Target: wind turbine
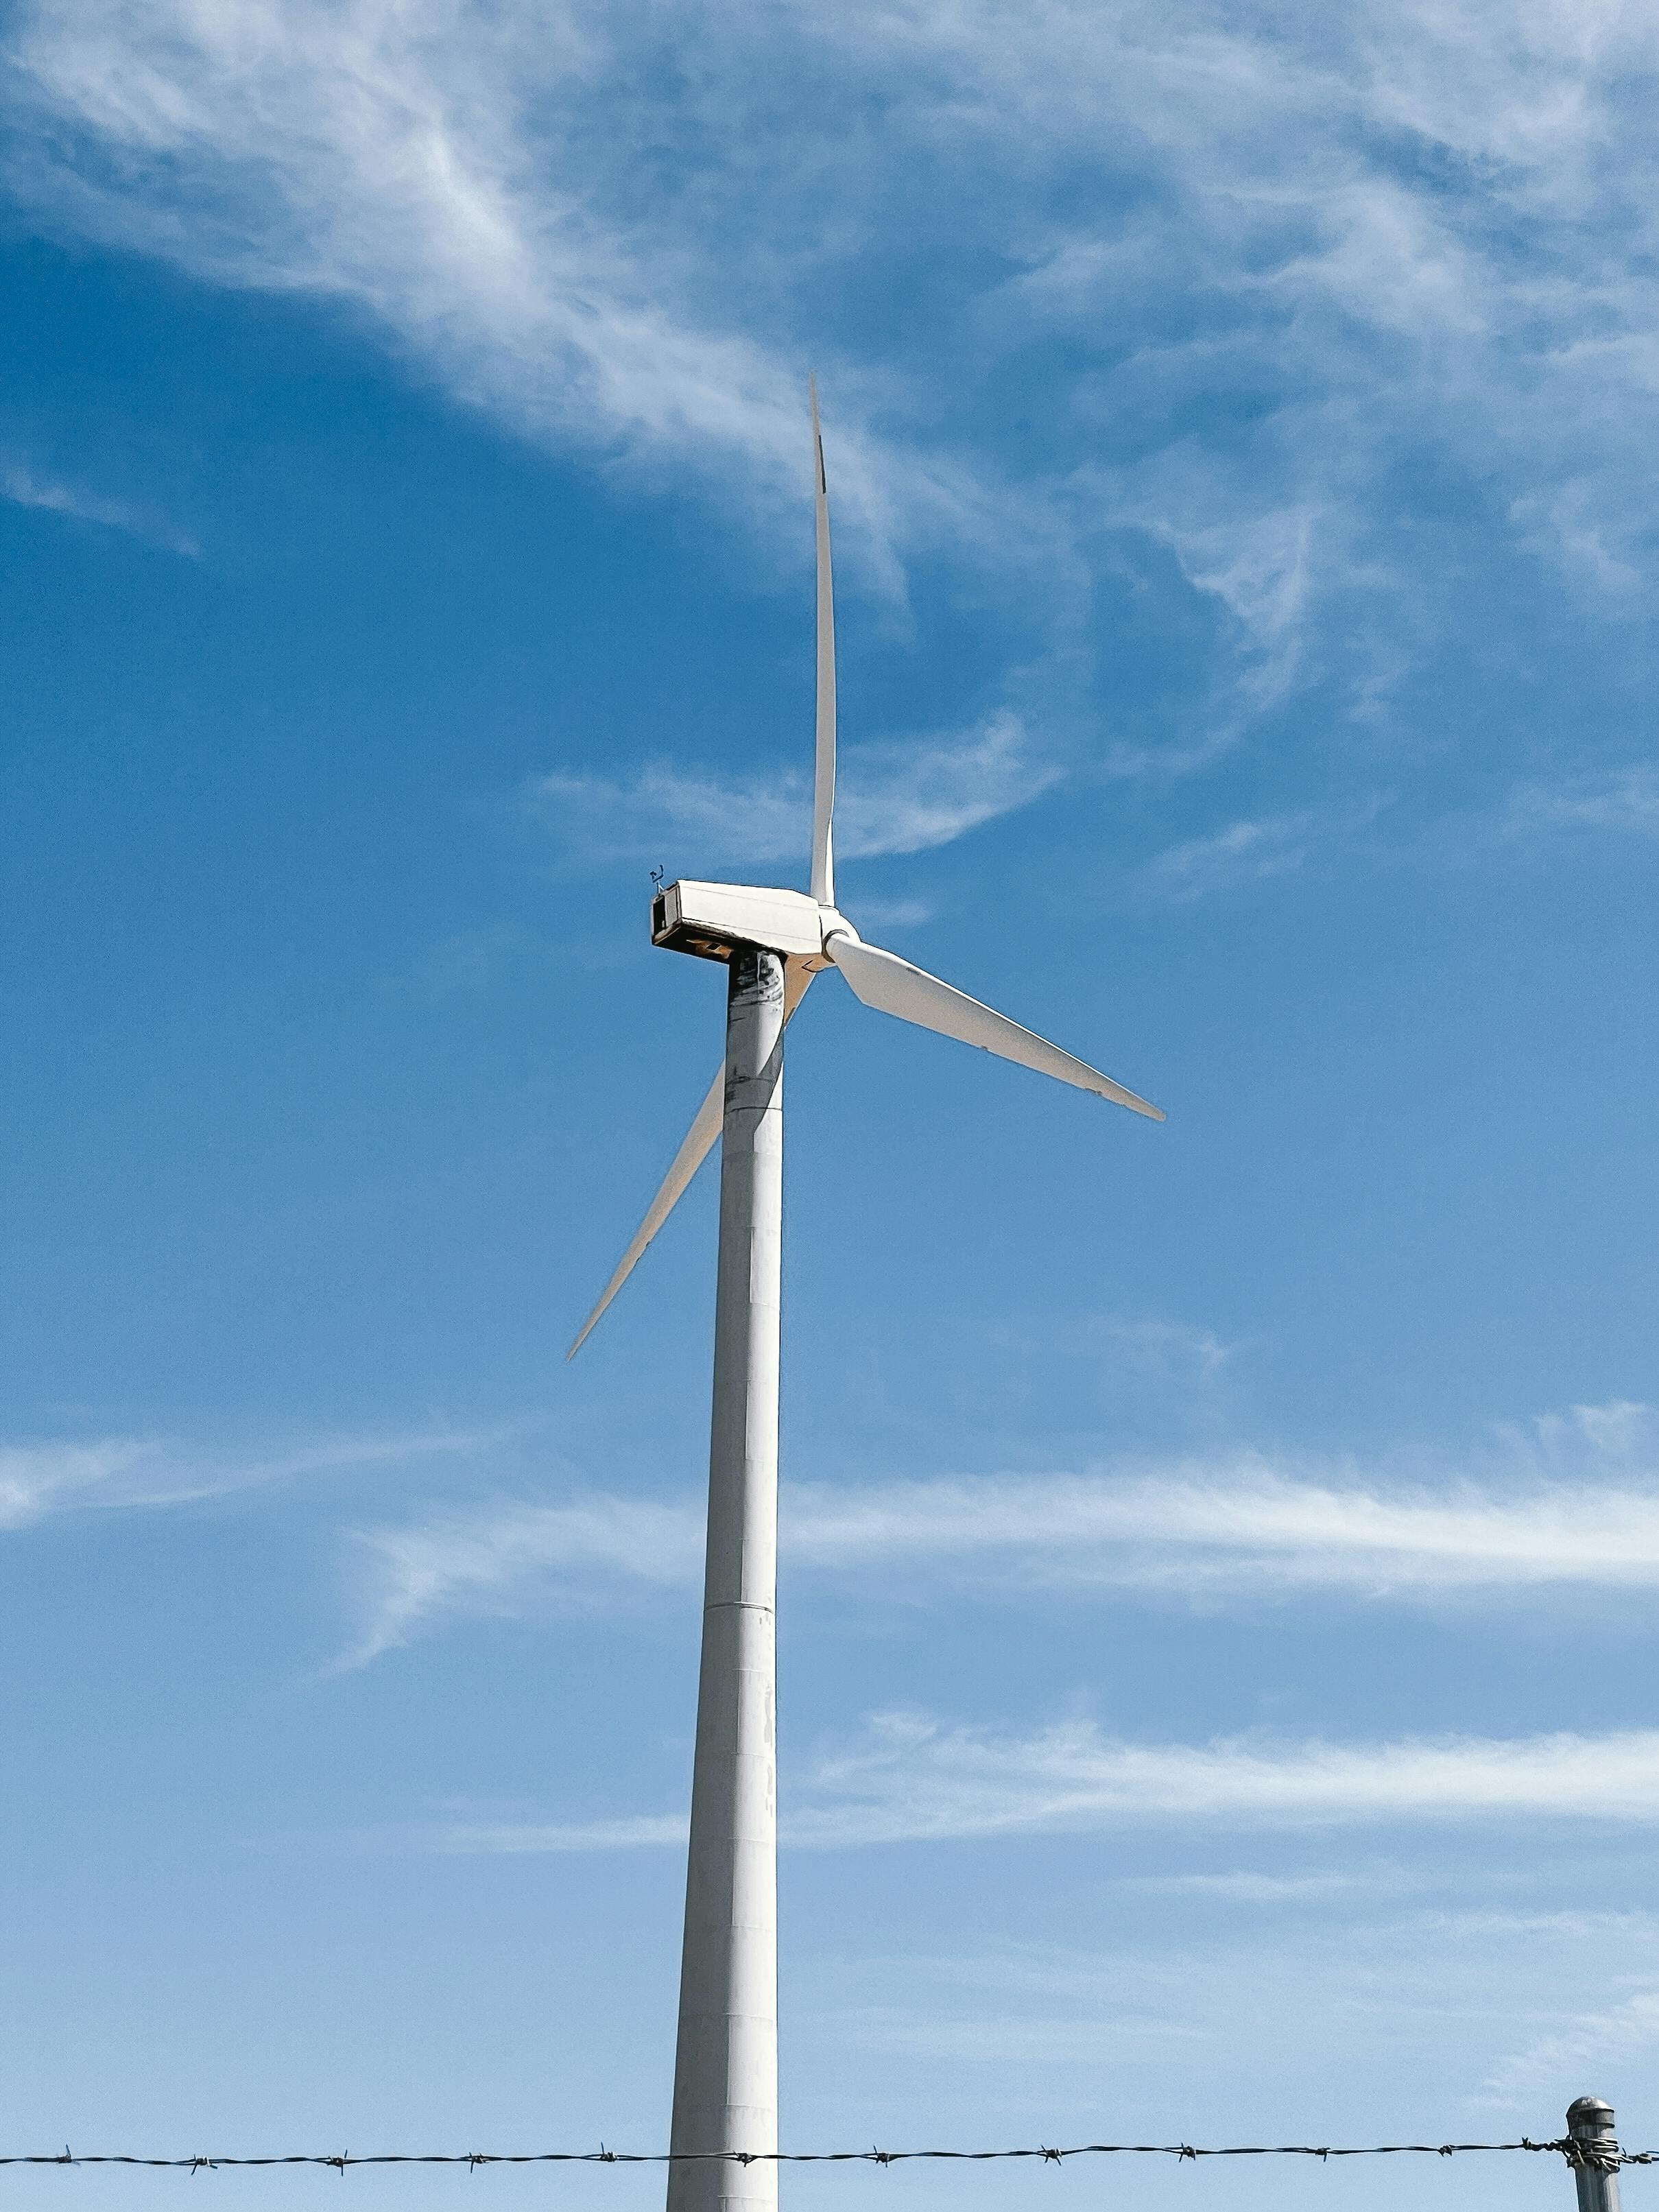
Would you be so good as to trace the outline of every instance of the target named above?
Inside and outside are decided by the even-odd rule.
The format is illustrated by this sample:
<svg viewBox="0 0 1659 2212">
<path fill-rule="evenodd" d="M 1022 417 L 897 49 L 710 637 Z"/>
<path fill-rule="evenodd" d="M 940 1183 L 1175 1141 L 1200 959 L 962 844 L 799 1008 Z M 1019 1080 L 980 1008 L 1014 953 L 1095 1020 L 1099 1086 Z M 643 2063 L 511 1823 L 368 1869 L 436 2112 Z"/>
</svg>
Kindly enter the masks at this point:
<svg viewBox="0 0 1659 2212">
<path fill-rule="evenodd" d="M 810 892 L 682 879 L 657 891 L 651 913 L 653 945 L 729 965 L 725 1060 L 632 1242 L 570 1349 L 574 1358 L 720 1135 L 722 1150 L 705 1591 L 671 2142 L 668 2212 L 775 2212 L 777 2193 L 777 2075 L 775 1586 L 781 1207 L 783 1031 L 817 973 L 835 967 L 863 1004 L 990 1052 L 1161 1121 L 1159 1109 L 1062 1049 L 892 953 L 866 944 L 836 906 L 833 862 L 836 693 L 827 483 L 815 382 L 810 397 L 816 468 L 817 611 L 816 773 Z"/>
</svg>

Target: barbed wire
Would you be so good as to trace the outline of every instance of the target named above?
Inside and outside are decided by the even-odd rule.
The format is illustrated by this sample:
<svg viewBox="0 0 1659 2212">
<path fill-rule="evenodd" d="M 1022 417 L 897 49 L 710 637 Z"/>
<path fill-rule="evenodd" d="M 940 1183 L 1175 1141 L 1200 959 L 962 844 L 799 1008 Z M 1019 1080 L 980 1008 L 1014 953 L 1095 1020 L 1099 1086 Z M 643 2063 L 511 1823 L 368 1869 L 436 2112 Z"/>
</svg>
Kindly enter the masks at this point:
<svg viewBox="0 0 1659 2212">
<path fill-rule="evenodd" d="M 587 2151 L 337 2154 L 162 2157 L 109 2153 L 75 2154 L 0 2154 L 0 2166 L 112 2166 L 196 2171 L 246 2167 L 317 2166 L 344 2172 L 348 2167 L 410 2165 L 483 2166 L 567 2163 L 590 2165 L 662 2165 L 722 2160 L 745 2166 L 751 2164 L 866 2163 L 885 2166 L 908 2161 L 1029 2160 L 1059 2165 L 1069 2159 L 1097 2155 L 1164 2155 L 1181 2160 L 1243 2157 L 1304 2157 L 1321 2160 L 1416 2154 L 1447 2157 L 1465 2154 L 1552 2153 L 1562 2155 L 1570 2166 L 1604 2172 L 1659 2163 L 1659 2152 L 1601 2151 L 1583 2140 L 1569 2138 L 1493 2142 L 1403 2143 L 1361 2146 L 1293 2144 L 1205 2147 L 1186 2143 L 1091 2143 L 979 2150 L 942 2148 L 813 2152 L 625 2152 L 600 2148 Z"/>
</svg>

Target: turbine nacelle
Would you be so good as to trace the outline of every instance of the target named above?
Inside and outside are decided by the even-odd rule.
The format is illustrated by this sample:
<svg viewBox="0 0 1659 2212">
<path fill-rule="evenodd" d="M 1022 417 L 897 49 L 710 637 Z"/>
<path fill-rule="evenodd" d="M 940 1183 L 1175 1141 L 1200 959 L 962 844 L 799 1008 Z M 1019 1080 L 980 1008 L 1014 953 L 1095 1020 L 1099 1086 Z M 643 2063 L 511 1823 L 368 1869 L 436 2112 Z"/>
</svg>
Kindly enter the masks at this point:
<svg viewBox="0 0 1659 2212">
<path fill-rule="evenodd" d="M 816 971 L 832 964 L 825 946 L 831 935 L 858 936 L 838 910 L 805 893 L 789 890 L 681 879 L 666 885 L 653 900 L 652 940 L 658 946 L 708 959 L 728 961 L 736 947 L 751 945 L 772 950 Z"/>
</svg>

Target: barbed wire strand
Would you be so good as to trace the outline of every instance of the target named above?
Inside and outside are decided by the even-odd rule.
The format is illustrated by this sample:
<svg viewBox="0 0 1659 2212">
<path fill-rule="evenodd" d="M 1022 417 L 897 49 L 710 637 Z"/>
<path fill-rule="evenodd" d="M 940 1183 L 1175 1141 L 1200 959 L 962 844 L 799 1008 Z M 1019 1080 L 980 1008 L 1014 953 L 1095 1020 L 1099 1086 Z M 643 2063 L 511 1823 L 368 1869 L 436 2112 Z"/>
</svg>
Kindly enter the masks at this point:
<svg viewBox="0 0 1659 2212">
<path fill-rule="evenodd" d="M 1516 2142 L 1413 2143 L 1352 2146 L 1295 2144 L 1204 2147 L 1185 2143 L 1097 2143 L 978 2150 L 941 2148 L 812 2152 L 629 2152 L 607 2149 L 526 2153 L 378 2154 L 295 2154 L 264 2156 L 198 2154 L 169 2158 L 125 2154 L 75 2154 L 66 2146 L 62 2154 L 0 2154 L 0 2166 L 108 2166 L 186 2170 L 315 2166 L 344 2172 L 348 2167 L 406 2165 L 482 2166 L 566 2163 L 617 2165 L 658 2165 L 721 2160 L 738 2164 L 866 2163 L 884 2166 L 908 2161 L 1033 2160 L 1058 2166 L 1067 2159 L 1098 2155 L 1155 2155 L 1194 2161 L 1212 2158 L 1295 2156 L 1321 2160 L 1416 2154 L 1447 2157 L 1465 2154 L 1552 2153 L 1564 2156 L 1570 2166 L 1601 2171 L 1659 2163 L 1659 2151 L 1598 2153 L 1583 2141 L 1570 2137 L 1540 2142 L 1523 2137 Z"/>
</svg>

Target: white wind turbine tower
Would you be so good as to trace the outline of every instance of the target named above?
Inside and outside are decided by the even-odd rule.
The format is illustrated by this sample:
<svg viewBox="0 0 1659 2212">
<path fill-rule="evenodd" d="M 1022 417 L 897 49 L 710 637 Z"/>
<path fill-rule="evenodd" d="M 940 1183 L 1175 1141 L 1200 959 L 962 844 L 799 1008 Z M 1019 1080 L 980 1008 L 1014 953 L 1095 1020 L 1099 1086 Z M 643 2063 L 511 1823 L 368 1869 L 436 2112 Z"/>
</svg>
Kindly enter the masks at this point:
<svg viewBox="0 0 1659 2212">
<path fill-rule="evenodd" d="M 720 1135 L 722 1153 L 705 1589 L 671 2150 L 701 2155 L 670 2164 L 668 2212 L 774 2212 L 777 2193 L 777 2072 L 775 1584 L 781 1207 L 783 1031 L 817 974 L 835 967 L 863 1004 L 988 1051 L 1161 1121 L 1160 1110 L 1054 1045 L 893 954 L 866 944 L 835 905 L 832 829 L 836 769 L 836 674 L 827 491 L 815 386 L 811 398 L 816 466 L 817 650 L 815 797 L 810 892 L 684 880 L 667 884 L 653 901 L 653 944 L 729 964 L 726 1060 L 635 1236 L 570 1350 L 574 1356 Z"/>
</svg>

